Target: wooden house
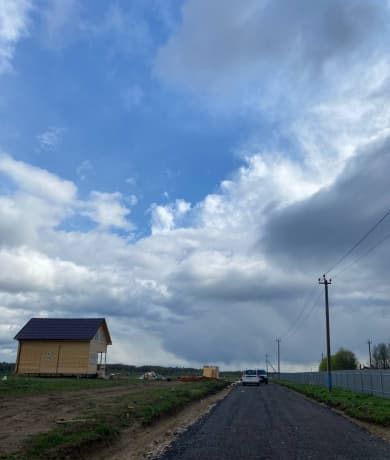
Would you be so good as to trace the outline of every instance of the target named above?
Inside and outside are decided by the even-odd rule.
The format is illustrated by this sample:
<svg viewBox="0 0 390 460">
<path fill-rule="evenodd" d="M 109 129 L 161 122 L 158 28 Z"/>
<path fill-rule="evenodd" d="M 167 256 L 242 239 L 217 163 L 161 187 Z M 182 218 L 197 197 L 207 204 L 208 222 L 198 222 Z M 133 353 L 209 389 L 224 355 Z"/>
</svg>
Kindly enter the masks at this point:
<svg viewBox="0 0 390 460">
<path fill-rule="evenodd" d="M 15 337 L 19 343 L 15 373 L 20 374 L 51 375 L 80 375 L 89 376 L 105 374 L 107 346 L 112 344 L 105 318 L 31 318 Z"/>
</svg>

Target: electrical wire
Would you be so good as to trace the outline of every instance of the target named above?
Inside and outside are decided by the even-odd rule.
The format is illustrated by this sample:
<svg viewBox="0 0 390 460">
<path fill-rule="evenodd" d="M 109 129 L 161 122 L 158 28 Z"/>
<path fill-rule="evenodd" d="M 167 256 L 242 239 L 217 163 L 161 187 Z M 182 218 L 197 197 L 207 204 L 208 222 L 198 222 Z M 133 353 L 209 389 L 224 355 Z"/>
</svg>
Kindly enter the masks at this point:
<svg viewBox="0 0 390 460">
<path fill-rule="evenodd" d="M 327 274 L 332 270 L 335 268 L 351 254 L 369 235 L 390 215 L 390 209 L 389 209 L 362 237 L 342 256 L 338 259 L 339 260 L 324 273 Z"/>
<path fill-rule="evenodd" d="M 386 240 L 390 238 L 390 233 L 387 233 L 383 238 L 373 245 L 371 246 L 364 252 L 354 260 L 342 268 L 337 272 L 336 272 L 335 276 L 338 276 L 353 266 L 362 259 L 368 255 L 373 251 L 379 246 L 385 242 Z"/>
<path fill-rule="evenodd" d="M 308 295 L 305 302 L 304 303 L 302 308 L 298 314 L 295 318 L 295 319 L 289 327 L 285 332 L 285 333 L 280 336 L 281 339 L 285 339 L 288 335 L 290 335 L 295 326 L 299 323 L 300 319 L 304 316 L 305 312 L 312 306 L 312 303 L 317 286 L 315 285 Z M 314 300 L 317 300 L 316 296 Z"/>
<path fill-rule="evenodd" d="M 302 327 L 309 318 L 315 309 L 318 305 L 317 301 L 321 293 L 320 290 L 317 295 L 315 297 L 310 309 L 307 312 L 298 326 L 298 327 L 295 328 L 295 330 L 291 329 L 290 333 L 284 337 L 291 337 L 297 333 L 300 328 L 301 327 Z"/>
</svg>

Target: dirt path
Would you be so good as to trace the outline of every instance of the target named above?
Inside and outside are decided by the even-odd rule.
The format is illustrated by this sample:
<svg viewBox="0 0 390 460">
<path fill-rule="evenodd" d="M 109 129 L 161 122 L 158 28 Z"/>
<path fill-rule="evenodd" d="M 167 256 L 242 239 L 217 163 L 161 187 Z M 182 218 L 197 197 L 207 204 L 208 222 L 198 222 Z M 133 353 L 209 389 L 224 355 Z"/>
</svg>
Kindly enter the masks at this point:
<svg viewBox="0 0 390 460">
<path fill-rule="evenodd" d="M 159 457 L 176 438 L 184 432 L 190 426 L 206 414 L 214 407 L 216 403 L 225 398 L 231 390 L 231 387 L 197 402 L 192 403 L 177 414 L 163 419 L 151 427 L 146 428 L 139 425 L 135 425 L 122 433 L 120 439 L 115 444 L 92 455 L 88 460 L 105 460 L 108 458 L 111 460 L 132 460 L 151 459 Z"/>
<path fill-rule="evenodd" d="M 54 428 L 57 420 L 64 419 L 79 418 L 93 412 L 96 408 L 100 409 L 115 403 L 122 395 L 136 395 L 140 392 L 144 392 L 146 388 L 136 385 L 123 385 L 112 387 L 55 393 L 50 393 L 41 395 L 7 396 L 0 397 L 0 455 L 17 451 L 28 436 L 47 431 Z M 164 385 L 165 384 L 156 382 L 149 386 Z"/>
</svg>

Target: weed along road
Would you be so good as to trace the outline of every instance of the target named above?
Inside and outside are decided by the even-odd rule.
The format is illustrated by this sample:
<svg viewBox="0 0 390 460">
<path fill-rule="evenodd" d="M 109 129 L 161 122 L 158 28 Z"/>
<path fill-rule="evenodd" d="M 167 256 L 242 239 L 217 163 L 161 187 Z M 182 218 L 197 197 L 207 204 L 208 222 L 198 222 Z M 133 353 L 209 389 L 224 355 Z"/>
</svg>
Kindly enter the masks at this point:
<svg viewBox="0 0 390 460">
<path fill-rule="evenodd" d="M 207 416 L 188 429 L 171 447 L 160 460 L 216 460 L 284 459 L 288 460 L 319 459 L 354 459 L 390 459 L 390 444 L 375 437 L 354 423 L 325 407 L 310 401 L 286 388 L 273 384 L 258 387 L 238 386 Z"/>
</svg>

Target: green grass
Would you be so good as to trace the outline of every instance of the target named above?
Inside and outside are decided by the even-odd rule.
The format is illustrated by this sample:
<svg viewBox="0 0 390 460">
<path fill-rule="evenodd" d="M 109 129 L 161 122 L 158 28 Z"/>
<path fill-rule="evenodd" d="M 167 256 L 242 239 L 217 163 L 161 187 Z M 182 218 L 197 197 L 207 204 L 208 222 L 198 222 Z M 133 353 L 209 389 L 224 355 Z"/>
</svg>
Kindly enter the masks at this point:
<svg viewBox="0 0 390 460">
<path fill-rule="evenodd" d="M 157 386 L 142 382 L 137 387 L 137 393 L 131 391 L 113 400 L 109 406 L 100 407 L 79 416 L 85 418 L 86 422 L 59 425 L 51 431 L 33 436 L 27 440 L 24 449 L 16 454 L 1 456 L 0 460 L 32 460 L 78 458 L 80 452 L 84 451 L 91 446 L 95 446 L 112 441 L 123 429 L 136 423 L 143 425 L 150 425 L 163 416 L 173 414 L 192 401 L 198 400 L 223 389 L 230 383 L 226 381 L 203 381 L 186 383 L 172 382 L 167 382 Z"/>
<path fill-rule="evenodd" d="M 215 393 L 219 391 L 227 386 L 227 382 L 223 381 L 206 381 L 204 382 L 195 382 L 183 384 L 166 389 L 156 389 L 150 392 L 147 398 L 137 404 L 134 410 L 134 415 L 141 420 L 143 424 L 148 424 L 152 423 L 161 416 L 171 414 L 179 410 L 192 401 L 198 400 L 208 395 Z"/>
<path fill-rule="evenodd" d="M 287 381 L 278 381 L 278 383 L 294 390 L 320 402 L 324 403 L 331 407 L 341 410 L 347 415 L 360 420 L 384 426 L 390 426 L 390 399 L 355 392 L 339 388 L 333 388 L 330 393 L 326 388 L 320 386 L 303 384 L 299 384 Z"/>
<path fill-rule="evenodd" d="M 0 395 L 4 396 L 13 395 L 41 394 L 53 392 L 72 391 L 107 387 L 126 384 L 130 382 L 134 383 L 139 381 L 135 378 L 112 380 L 107 380 L 87 378 L 45 378 L 35 377 L 11 376 L 5 381 L 0 381 Z"/>
<path fill-rule="evenodd" d="M 242 372 L 240 371 L 224 371 L 220 373 L 220 377 L 225 380 L 227 380 L 231 382 L 234 382 L 240 379 L 242 375 Z"/>
<path fill-rule="evenodd" d="M 30 438 L 27 442 L 23 451 L 13 454 L 0 456 L 0 460 L 50 460 L 66 458 L 75 458 L 75 452 L 85 450 L 86 446 L 95 443 L 101 443 L 111 441 L 118 435 L 118 431 L 114 428 L 102 422 L 89 427 L 79 425 L 70 427 L 57 428 L 45 433 L 41 433 Z"/>
</svg>

